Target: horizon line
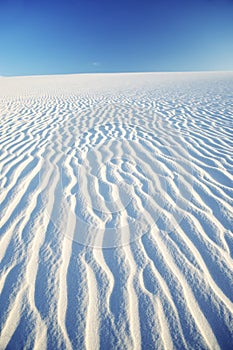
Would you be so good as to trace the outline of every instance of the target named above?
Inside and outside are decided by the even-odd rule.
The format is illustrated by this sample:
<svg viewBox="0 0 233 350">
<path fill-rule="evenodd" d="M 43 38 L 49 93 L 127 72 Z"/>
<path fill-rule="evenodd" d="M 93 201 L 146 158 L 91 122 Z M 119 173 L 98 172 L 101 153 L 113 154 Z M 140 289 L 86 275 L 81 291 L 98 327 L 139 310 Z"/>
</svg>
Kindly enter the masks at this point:
<svg viewBox="0 0 233 350">
<path fill-rule="evenodd" d="M 13 75 L 0 75 L 0 78 L 4 78 L 25 77 L 37 77 L 52 76 L 56 76 L 77 75 L 115 75 L 140 74 L 162 74 L 177 73 L 177 74 L 186 73 L 233 73 L 233 69 L 231 70 L 199 70 L 171 71 L 128 71 L 130 72 L 122 71 L 116 72 L 112 71 L 108 72 L 87 72 L 67 73 L 56 73 L 48 74 L 44 73 L 40 74 L 34 73 L 36 74 L 28 74 L 30 75 L 25 74 Z"/>
</svg>

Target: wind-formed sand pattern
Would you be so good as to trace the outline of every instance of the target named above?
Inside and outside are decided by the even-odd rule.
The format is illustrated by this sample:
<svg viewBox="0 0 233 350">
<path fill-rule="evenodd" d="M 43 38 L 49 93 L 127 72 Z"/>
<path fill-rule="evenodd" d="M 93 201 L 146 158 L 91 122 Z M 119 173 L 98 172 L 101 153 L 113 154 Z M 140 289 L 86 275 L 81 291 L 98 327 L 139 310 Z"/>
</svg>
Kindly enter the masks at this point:
<svg viewBox="0 0 233 350">
<path fill-rule="evenodd" d="M 233 345 L 233 79 L 233 73 L 149 73 L 145 74 L 79 75 L 0 78 L 0 302 L 0 349 L 212 349 L 231 349 Z"/>
</svg>

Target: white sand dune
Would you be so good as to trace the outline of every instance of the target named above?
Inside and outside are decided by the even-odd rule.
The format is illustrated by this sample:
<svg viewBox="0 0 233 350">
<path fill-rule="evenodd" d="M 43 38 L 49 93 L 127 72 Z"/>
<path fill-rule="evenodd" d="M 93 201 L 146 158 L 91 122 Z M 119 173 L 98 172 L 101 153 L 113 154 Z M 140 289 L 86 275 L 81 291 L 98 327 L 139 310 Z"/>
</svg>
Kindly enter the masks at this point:
<svg viewBox="0 0 233 350">
<path fill-rule="evenodd" d="M 0 349 L 134 349 L 233 349 L 233 99 L 233 73 L 163 73 L 49 76 L 0 78 Z"/>
</svg>

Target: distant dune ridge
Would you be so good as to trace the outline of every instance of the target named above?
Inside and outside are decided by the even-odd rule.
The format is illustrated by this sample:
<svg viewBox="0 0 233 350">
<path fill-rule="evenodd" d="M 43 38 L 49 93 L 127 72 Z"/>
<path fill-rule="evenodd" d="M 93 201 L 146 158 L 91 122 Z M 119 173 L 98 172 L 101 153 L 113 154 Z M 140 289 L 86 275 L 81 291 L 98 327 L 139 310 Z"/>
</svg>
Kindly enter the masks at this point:
<svg viewBox="0 0 233 350">
<path fill-rule="evenodd" d="M 233 94 L 233 72 L 210 73 L 153 73 L 10 77 L 2 78 L 0 85 L 0 349 L 205 349 L 233 349 Z"/>
</svg>

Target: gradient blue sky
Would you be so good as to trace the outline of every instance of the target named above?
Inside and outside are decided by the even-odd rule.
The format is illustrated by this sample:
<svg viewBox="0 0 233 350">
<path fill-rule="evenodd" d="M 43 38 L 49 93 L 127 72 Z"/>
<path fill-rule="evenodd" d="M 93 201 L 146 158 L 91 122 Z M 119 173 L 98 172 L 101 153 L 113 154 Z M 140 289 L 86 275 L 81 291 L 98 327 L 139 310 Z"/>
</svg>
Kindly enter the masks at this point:
<svg viewBox="0 0 233 350">
<path fill-rule="evenodd" d="M 224 70 L 233 70 L 233 0 L 145 0 L 140 1 L 122 0 L 68 0 L 64 1 L 0 0 L 0 75 L 20 75 L 98 72 L 164 71 Z"/>
</svg>

